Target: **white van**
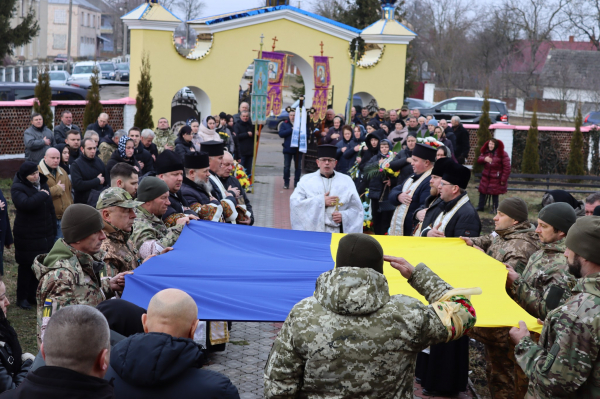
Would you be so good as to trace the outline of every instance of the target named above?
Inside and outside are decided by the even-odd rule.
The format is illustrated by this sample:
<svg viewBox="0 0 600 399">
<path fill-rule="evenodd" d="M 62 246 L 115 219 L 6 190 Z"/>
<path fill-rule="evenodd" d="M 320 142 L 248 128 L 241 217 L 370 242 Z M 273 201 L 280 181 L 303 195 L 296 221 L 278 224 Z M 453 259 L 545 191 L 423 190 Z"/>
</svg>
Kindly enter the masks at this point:
<svg viewBox="0 0 600 399">
<path fill-rule="evenodd" d="M 93 61 L 86 61 L 82 62 L 78 62 L 74 65 L 73 70 L 71 76 L 69 80 L 89 80 L 94 73 L 94 68 L 99 68 L 98 63 Z"/>
</svg>

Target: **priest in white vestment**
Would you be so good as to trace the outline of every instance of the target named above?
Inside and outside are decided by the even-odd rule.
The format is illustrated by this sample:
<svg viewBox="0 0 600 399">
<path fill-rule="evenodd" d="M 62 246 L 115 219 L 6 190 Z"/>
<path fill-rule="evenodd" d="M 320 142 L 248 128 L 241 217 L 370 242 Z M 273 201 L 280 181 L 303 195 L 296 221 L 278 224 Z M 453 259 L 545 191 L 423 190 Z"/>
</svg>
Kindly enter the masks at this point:
<svg viewBox="0 0 600 399">
<path fill-rule="evenodd" d="M 337 146 L 321 145 L 318 149 L 318 156 L 317 163 L 319 171 L 303 176 L 290 198 L 290 208 L 291 226 L 293 230 L 298 230 L 337 233 L 362 233 L 364 216 L 362 204 L 354 183 L 349 176 L 335 171 Z"/>
</svg>

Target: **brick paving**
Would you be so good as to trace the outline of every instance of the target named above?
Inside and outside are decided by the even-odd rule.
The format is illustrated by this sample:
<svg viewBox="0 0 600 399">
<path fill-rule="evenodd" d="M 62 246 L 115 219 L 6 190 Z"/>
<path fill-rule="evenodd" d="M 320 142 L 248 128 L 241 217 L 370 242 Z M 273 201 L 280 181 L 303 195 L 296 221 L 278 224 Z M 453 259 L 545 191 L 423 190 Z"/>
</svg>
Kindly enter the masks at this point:
<svg viewBox="0 0 600 399">
<path fill-rule="evenodd" d="M 263 370 L 273 342 L 283 323 L 234 322 L 232 327 L 230 341 L 225 351 L 212 354 L 207 368 L 227 375 L 238 389 L 241 399 L 258 399 L 263 398 Z M 290 229 L 289 210 L 289 199 L 294 189 L 283 190 L 283 178 L 281 174 L 277 175 L 273 172 L 269 175 L 257 175 L 254 194 L 249 194 L 249 199 L 253 207 L 256 226 L 286 229 Z M 423 394 L 420 386 L 415 382 L 414 398 L 444 398 L 439 396 L 427 396 Z M 473 397 L 469 391 L 454 398 L 465 399 Z"/>
</svg>

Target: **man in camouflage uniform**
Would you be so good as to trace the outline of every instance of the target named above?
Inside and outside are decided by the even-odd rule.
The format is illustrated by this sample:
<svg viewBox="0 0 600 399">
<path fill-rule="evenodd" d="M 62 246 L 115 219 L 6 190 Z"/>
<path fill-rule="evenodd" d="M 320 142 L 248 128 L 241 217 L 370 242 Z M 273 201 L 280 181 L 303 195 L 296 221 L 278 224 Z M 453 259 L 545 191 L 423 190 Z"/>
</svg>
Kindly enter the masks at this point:
<svg viewBox="0 0 600 399">
<path fill-rule="evenodd" d="M 52 314 L 62 307 L 79 304 L 94 306 L 105 300 L 114 296 L 116 291 L 122 291 L 125 284 L 124 273 L 120 273 L 111 278 L 106 277 L 106 266 L 103 262 L 104 252 L 100 250 L 102 242 L 106 237 L 103 231 L 103 221 L 98 211 L 86 204 L 75 204 L 68 207 L 63 216 L 62 227 L 64 238 L 57 241 L 49 253 L 37 256 L 32 267 L 39 281 L 36 297 L 37 303 L 37 328 L 38 344 L 40 344 L 47 324 Z"/>
<path fill-rule="evenodd" d="M 519 197 L 505 198 L 498 207 L 497 214 L 494 218 L 495 230 L 492 234 L 475 238 L 461 237 L 467 244 L 478 248 L 497 260 L 511 267 L 520 275 L 532 254 L 539 249 L 540 244 L 532 224 L 527 220 L 528 216 L 527 204 Z M 506 327 L 498 328 L 474 328 L 468 335 L 485 344 L 487 365 L 486 372 L 490 392 L 493 399 L 509 399 L 522 398 L 525 393 L 527 384 L 526 378 L 514 360 L 513 350 L 510 344 L 508 335 L 510 328 Z"/>
<path fill-rule="evenodd" d="M 157 127 L 154 132 L 155 134 L 154 143 L 157 147 L 159 154 L 166 150 L 175 151 L 175 141 L 176 137 L 169 127 L 169 121 L 165 118 L 160 118 L 158 121 Z"/>
<path fill-rule="evenodd" d="M 169 189 L 165 182 L 152 175 L 143 179 L 139 186 L 137 199 L 144 203 L 136 208 L 136 218 L 133 225 L 133 231 L 130 239 L 135 249 L 139 252 L 139 256 L 144 259 L 152 255 L 160 254 L 167 248 L 172 246 L 179 237 L 184 225 L 188 224 L 190 219 L 186 216 L 178 219 L 175 226 L 168 228 L 161 219 L 162 215 L 166 212 L 169 205 Z"/>
<path fill-rule="evenodd" d="M 98 156 L 102 161 L 105 165 L 109 161 L 114 151 L 118 149 L 118 145 L 120 138 L 126 135 L 126 131 L 121 129 L 115 132 L 113 137 L 106 136 L 101 139 L 98 149 L 99 153 Z"/>
<path fill-rule="evenodd" d="M 121 272 L 131 271 L 138 267 L 140 263 L 138 252 L 129 240 L 132 231 L 132 227 L 136 216 L 134 210 L 136 207 L 143 204 L 143 202 L 133 200 L 132 196 L 128 192 L 121 188 L 115 187 L 111 187 L 101 193 L 97 203 L 96 207 L 101 213 L 104 224 L 103 230 L 107 238 L 102 243 L 101 250 L 105 251 L 106 255 L 103 260 L 107 266 L 107 275 L 111 277 Z"/>
<path fill-rule="evenodd" d="M 511 267 L 506 267 L 509 269 L 507 283 L 509 295 L 532 316 L 544 320 L 548 312 L 563 304 L 571 295 L 571 290 L 575 284 L 576 280 L 568 271 L 568 265 L 564 253 L 566 249 L 565 238 L 569 230 L 576 220 L 577 216 L 572 206 L 566 203 L 559 202 L 548 205 L 541 210 L 538 216 L 538 225 L 536 229 L 542 248 L 531 256 L 521 276 Z"/>
<path fill-rule="evenodd" d="M 264 393 L 266 398 L 327 397 L 398 398 L 413 398 L 413 384 L 417 354 L 428 346 L 460 338 L 476 321 L 475 313 L 468 298 L 445 282 L 422 263 L 415 268 L 402 258 L 384 256 L 382 247 L 373 237 L 361 234 L 347 234 L 340 241 L 336 258 L 338 267 L 319 276 L 314 295 L 301 301 L 292 309 L 274 343 L 264 371 Z M 429 306 L 423 305 L 419 300 L 403 295 L 390 296 L 386 278 L 383 274 L 383 260 L 390 262 L 414 288 L 430 302 Z M 448 311 L 453 314 L 451 323 Z"/>
<path fill-rule="evenodd" d="M 510 332 L 511 339 L 516 346 L 515 355 L 518 363 L 529 379 L 527 398 L 549 399 L 554 398 L 596 398 L 600 397 L 600 325 L 600 244 L 600 216 L 585 216 L 577 220 L 569 230 L 566 240 L 566 250 L 564 254 L 567 259 L 569 272 L 579 279 L 572 291 L 573 295 L 561 306 L 549 312 L 545 320 L 539 343 L 535 343 L 530 337 L 524 322 L 520 322 L 520 328 L 513 328 Z"/>
</svg>

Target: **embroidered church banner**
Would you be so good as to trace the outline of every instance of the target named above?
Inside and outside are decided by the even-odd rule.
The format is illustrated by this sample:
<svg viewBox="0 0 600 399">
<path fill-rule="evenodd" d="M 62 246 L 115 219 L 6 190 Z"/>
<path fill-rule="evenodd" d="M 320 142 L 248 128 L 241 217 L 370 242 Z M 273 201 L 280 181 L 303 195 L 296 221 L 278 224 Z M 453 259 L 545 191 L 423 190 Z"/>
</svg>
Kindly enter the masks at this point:
<svg viewBox="0 0 600 399">
<path fill-rule="evenodd" d="M 286 54 L 274 52 L 268 52 L 262 51 L 262 60 L 268 60 L 268 82 L 267 105 L 267 115 L 270 116 L 271 114 L 278 116 L 282 110 L 282 103 L 283 99 L 282 92 L 282 86 L 284 78 L 286 63 Z"/>
<path fill-rule="evenodd" d="M 313 106 L 316 111 L 312 117 L 315 123 L 319 120 L 324 120 L 326 115 L 327 107 L 328 91 L 330 84 L 330 79 L 329 58 L 324 56 L 313 56 L 314 67 L 313 70 L 314 75 L 315 91 L 313 98 Z"/>
<path fill-rule="evenodd" d="M 251 120 L 258 124 L 263 124 L 266 122 L 267 110 L 268 77 L 269 61 L 255 58 L 254 63 L 253 90 L 251 94 L 252 98 L 251 105 Z"/>
<path fill-rule="evenodd" d="M 171 252 L 150 259 L 127 276 L 123 298 L 146 309 L 153 294 L 167 288 L 178 288 L 190 294 L 198 305 L 198 317 L 204 320 L 260 321 L 284 321 L 293 306 L 302 299 L 313 295 L 316 279 L 322 273 L 333 268 L 338 244 L 343 234 L 318 233 L 199 221 L 192 221 L 183 231 Z M 381 244 L 386 254 L 404 257 L 414 266 L 422 262 L 455 288 L 481 287 L 483 294 L 471 297 L 477 316 L 477 327 L 517 326 L 519 320 L 524 320 L 531 331 L 542 331 L 535 319 L 512 300 L 505 291 L 506 269 L 502 263 L 467 245 L 459 238 L 438 238 L 374 236 Z M 397 271 L 385 262 L 384 273 L 388 281 L 391 295 L 404 294 L 426 302 Z"/>
</svg>

